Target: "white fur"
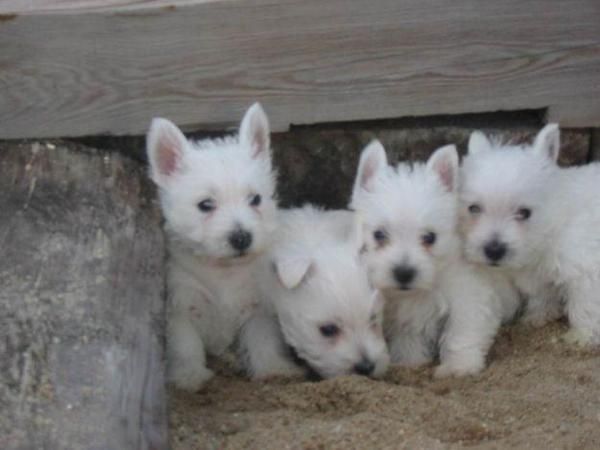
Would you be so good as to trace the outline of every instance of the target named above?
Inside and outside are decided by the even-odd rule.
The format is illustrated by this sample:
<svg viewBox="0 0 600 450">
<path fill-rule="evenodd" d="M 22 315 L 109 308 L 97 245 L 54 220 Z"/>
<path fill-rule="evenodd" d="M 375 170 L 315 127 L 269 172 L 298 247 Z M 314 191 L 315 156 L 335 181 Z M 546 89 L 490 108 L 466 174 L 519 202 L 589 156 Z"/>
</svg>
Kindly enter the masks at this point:
<svg viewBox="0 0 600 450">
<path fill-rule="evenodd" d="M 464 185 L 462 189 L 463 230 L 465 237 L 465 253 L 471 261 L 484 265 L 490 263 L 484 253 L 484 247 L 492 238 L 506 245 L 508 251 L 495 268 L 512 276 L 521 290 L 529 296 L 529 307 L 525 319 L 538 326 L 561 315 L 561 301 L 566 300 L 566 310 L 572 330 L 570 334 L 580 341 L 600 345 L 600 197 L 597 190 L 600 177 L 600 165 L 596 163 L 582 167 L 562 169 L 556 165 L 559 149 L 559 129 L 555 123 L 542 128 L 532 145 L 512 146 L 490 141 L 480 133 L 471 138 L 468 157 L 464 161 Z M 519 221 L 518 210 L 525 207 L 531 210 L 531 217 Z M 467 208 L 475 203 L 482 208 L 478 214 L 471 214 Z"/>
<path fill-rule="evenodd" d="M 253 269 L 257 257 L 267 248 L 275 226 L 274 175 L 271 166 L 268 121 L 260 105 L 256 103 L 248 110 L 241 123 L 239 136 L 194 142 L 187 140 L 175 125 L 165 119 L 154 119 L 147 137 L 147 146 L 152 178 L 160 188 L 160 198 L 169 240 L 168 283 L 169 301 L 167 340 L 169 378 L 179 388 L 197 390 L 212 374 L 205 364 L 205 353 L 218 355 L 230 346 L 243 322 L 257 303 L 255 280 Z M 247 250 L 237 250 L 230 242 L 231 232 L 243 230 L 251 234 L 252 242 Z M 205 213 L 199 209 L 199 203 L 209 201 L 215 208 Z M 261 203 L 256 206 L 251 204 L 256 194 L 261 196 Z"/>
<path fill-rule="evenodd" d="M 241 351 L 249 374 L 255 379 L 280 374 L 302 374 L 304 369 L 294 363 L 290 347 L 294 348 L 296 353 L 314 373 L 324 378 L 353 373 L 357 364 L 369 360 L 374 366 L 371 376 L 381 376 L 387 369 L 389 358 L 381 327 L 382 303 L 377 292 L 371 288 L 359 257 L 361 241 L 354 223 L 354 215 L 346 211 L 324 212 L 311 207 L 280 212 L 280 222 L 272 250 L 263 260 L 259 278 L 264 300 L 261 307 L 246 324 L 241 335 Z M 339 334 L 332 337 L 324 336 L 319 328 L 332 323 L 339 328 Z"/>
<path fill-rule="evenodd" d="M 458 156 L 454 146 L 447 146 L 437 150 L 425 164 L 401 164 L 394 168 L 388 166 L 384 148 L 377 141 L 368 146 L 361 156 L 351 204 L 365 223 L 366 252 L 365 256 L 370 278 L 375 287 L 382 290 L 386 299 L 385 318 L 385 331 L 390 347 L 392 362 L 406 366 L 418 366 L 432 361 L 439 351 L 441 364 L 436 370 L 436 376 L 475 374 L 484 368 L 486 356 L 501 322 L 512 317 L 518 305 L 516 291 L 506 282 L 499 291 L 492 288 L 493 281 L 486 275 L 466 263 L 461 257 L 457 223 L 457 210 Z M 397 270 L 414 269 L 414 278 L 407 284 L 395 274 Z M 431 244 L 427 242 L 427 233 L 435 233 L 435 241 Z"/>
</svg>

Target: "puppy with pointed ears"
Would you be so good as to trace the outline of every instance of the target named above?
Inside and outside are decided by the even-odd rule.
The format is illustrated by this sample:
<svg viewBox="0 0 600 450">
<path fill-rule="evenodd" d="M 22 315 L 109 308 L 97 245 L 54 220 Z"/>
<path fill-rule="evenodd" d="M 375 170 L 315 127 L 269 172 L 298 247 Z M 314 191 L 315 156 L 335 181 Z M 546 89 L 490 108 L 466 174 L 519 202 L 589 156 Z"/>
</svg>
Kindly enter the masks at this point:
<svg viewBox="0 0 600 450">
<path fill-rule="evenodd" d="M 352 197 L 351 206 L 364 221 L 366 245 L 364 255 L 371 283 L 383 292 L 386 302 L 384 322 L 384 330 L 389 343 L 392 363 L 407 366 L 417 366 L 432 362 L 438 355 L 441 363 L 434 372 L 437 377 L 476 374 L 484 368 L 486 356 L 501 323 L 513 316 L 518 304 L 516 293 L 509 283 L 499 285 L 498 291 L 493 289 L 491 280 L 474 266 L 469 265 L 463 260 L 458 232 L 458 199 L 457 192 L 459 172 L 457 151 L 453 145 L 440 148 L 429 159 L 426 164 L 400 164 L 396 167 L 389 167 L 384 148 L 378 141 L 374 141 L 362 152 Z"/>
<path fill-rule="evenodd" d="M 290 375 L 307 373 L 320 378 L 329 378 L 353 373 L 366 376 L 379 377 L 387 370 L 389 357 L 382 331 L 382 300 L 378 292 L 371 287 L 359 256 L 362 240 L 353 214 L 347 211 L 325 212 L 309 206 L 281 212 L 279 226 L 271 251 L 264 258 L 259 277 L 263 301 L 261 306 L 245 325 L 240 338 L 242 359 L 251 378 L 262 378 L 274 375 Z"/>
<path fill-rule="evenodd" d="M 166 119 L 154 119 L 147 136 L 147 148 L 152 178 L 159 188 L 161 206 L 166 222 L 165 228 L 169 239 L 168 282 L 169 301 L 167 333 L 168 376 L 171 382 L 181 389 L 196 390 L 211 377 L 212 371 L 206 367 L 206 352 L 218 356 L 231 345 L 246 317 L 251 313 L 257 302 L 254 268 L 257 258 L 268 246 L 276 222 L 275 177 L 271 162 L 269 124 L 260 104 L 254 104 L 246 113 L 241 123 L 238 136 L 193 142 L 187 140 L 179 129 Z"/>
<path fill-rule="evenodd" d="M 579 343 L 600 344 L 600 199 L 598 187 L 600 180 L 600 164 L 561 169 L 556 164 L 560 147 L 560 134 L 558 124 L 549 124 L 541 130 L 531 145 L 505 145 L 489 139 L 479 131 L 471 134 L 468 153 L 463 165 L 462 207 L 465 253 L 470 261 L 514 277 L 518 286 L 529 298 L 524 319 L 534 325 L 540 326 L 562 314 L 564 302 L 571 329 L 567 337 Z"/>
</svg>

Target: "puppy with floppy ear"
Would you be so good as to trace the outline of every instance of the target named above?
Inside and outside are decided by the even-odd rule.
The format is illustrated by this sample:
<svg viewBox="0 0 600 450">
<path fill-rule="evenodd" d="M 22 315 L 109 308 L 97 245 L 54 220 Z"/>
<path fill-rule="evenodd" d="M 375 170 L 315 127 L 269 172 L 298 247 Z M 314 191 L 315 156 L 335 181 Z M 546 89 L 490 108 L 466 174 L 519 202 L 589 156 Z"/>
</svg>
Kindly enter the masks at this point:
<svg viewBox="0 0 600 450">
<path fill-rule="evenodd" d="M 310 206 L 299 209 L 281 212 L 279 228 L 271 251 L 264 260 L 259 275 L 262 297 L 261 307 L 245 325 L 241 335 L 241 352 L 247 371 L 252 378 L 263 378 L 269 376 L 307 373 L 322 378 L 328 378 L 351 373 L 377 377 L 385 372 L 389 359 L 381 327 L 382 304 L 378 293 L 371 288 L 359 257 L 362 242 L 352 213 L 345 211 L 320 211 Z"/>
<path fill-rule="evenodd" d="M 169 297 L 167 335 L 168 374 L 171 382 L 181 389 L 196 390 L 213 375 L 205 362 L 206 353 L 220 355 L 232 344 L 242 323 L 258 302 L 253 268 L 259 255 L 268 248 L 276 221 L 275 186 L 271 158 L 268 120 L 260 105 L 255 103 L 244 115 L 238 136 L 189 142 L 178 128 L 167 119 L 154 119 L 147 136 L 147 150 L 150 163 L 150 175 L 158 187 L 168 240 L 168 291 Z"/>
<path fill-rule="evenodd" d="M 511 277 L 528 299 L 524 320 L 536 326 L 540 326 L 561 316 L 564 308 L 572 329 L 566 338 L 581 343 L 600 344 L 600 241 L 597 237 L 597 225 L 600 221 L 600 198 L 596 195 L 600 169 L 600 164 L 596 163 L 585 166 L 561 169 L 557 164 L 560 147 L 560 131 L 557 124 L 549 124 L 540 131 L 531 145 L 509 145 L 488 140 L 480 131 L 472 134 L 469 144 L 469 153 L 464 162 L 461 211 L 465 253 L 468 259 L 489 271 Z"/>
<path fill-rule="evenodd" d="M 503 292 L 508 298 L 506 303 L 492 288 L 488 279 L 464 261 L 461 255 L 457 224 L 458 155 L 453 145 L 443 147 L 434 152 L 426 164 L 400 164 L 394 168 L 388 166 L 385 151 L 377 140 L 366 147 L 360 159 L 351 205 L 365 221 L 365 258 L 371 283 L 383 292 L 386 301 L 384 327 L 393 363 L 408 366 L 417 366 L 430 362 L 439 354 L 441 364 L 436 370 L 436 376 L 475 374 L 484 368 L 486 355 L 501 322 L 513 315 L 518 303 L 515 293 L 509 286 Z"/>
</svg>

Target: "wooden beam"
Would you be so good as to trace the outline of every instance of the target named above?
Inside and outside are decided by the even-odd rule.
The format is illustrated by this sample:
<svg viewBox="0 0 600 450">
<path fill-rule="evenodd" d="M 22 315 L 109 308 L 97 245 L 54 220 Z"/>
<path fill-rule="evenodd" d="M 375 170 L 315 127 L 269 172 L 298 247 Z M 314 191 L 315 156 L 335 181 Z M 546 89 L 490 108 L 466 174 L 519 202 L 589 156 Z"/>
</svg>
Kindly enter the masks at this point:
<svg viewBox="0 0 600 450">
<path fill-rule="evenodd" d="M 5 16 L 0 25 L 0 138 L 144 133 L 152 116 L 163 115 L 189 129 L 226 127 L 237 124 L 245 108 L 256 99 L 263 102 L 277 131 L 295 124 L 540 108 L 548 108 L 549 117 L 571 127 L 600 126 L 600 66 L 600 3 L 596 0 L 533 0 L 464 1 L 426 0 L 328 0 L 224 0 L 174 3 L 169 8 L 150 2 L 143 8 L 100 13 L 72 8 L 63 13 Z"/>
<path fill-rule="evenodd" d="M 163 243 L 159 214 L 152 205 L 153 193 L 143 167 L 117 154 L 103 154 L 84 148 L 74 150 L 37 144 L 4 143 L 0 145 L 0 286 L 0 418 L 0 448 L 91 449 L 167 449 L 166 404 L 164 381 L 164 292 Z"/>
</svg>

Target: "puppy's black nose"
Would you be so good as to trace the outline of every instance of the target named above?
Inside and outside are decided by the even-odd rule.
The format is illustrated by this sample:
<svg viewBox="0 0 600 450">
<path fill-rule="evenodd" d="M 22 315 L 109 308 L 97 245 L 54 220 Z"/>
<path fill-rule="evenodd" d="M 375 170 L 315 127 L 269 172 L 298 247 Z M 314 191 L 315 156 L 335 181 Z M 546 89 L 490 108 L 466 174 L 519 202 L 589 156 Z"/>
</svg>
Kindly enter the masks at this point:
<svg viewBox="0 0 600 450">
<path fill-rule="evenodd" d="M 412 282 L 416 275 L 416 271 L 413 267 L 405 265 L 401 265 L 394 267 L 393 272 L 394 277 L 397 282 L 402 286 L 406 286 Z"/>
<path fill-rule="evenodd" d="M 505 255 L 507 251 L 507 245 L 496 240 L 494 240 L 487 243 L 484 247 L 484 252 L 486 256 L 489 260 L 493 262 L 497 262 L 501 260 Z"/>
<path fill-rule="evenodd" d="M 252 235 L 250 232 L 240 229 L 234 231 L 228 236 L 228 240 L 230 244 L 235 250 L 240 251 L 244 251 L 248 249 L 252 243 Z"/>
<path fill-rule="evenodd" d="M 372 374 L 375 368 L 375 364 L 370 360 L 366 358 L 363 358 L 360 362 L 354 365 L 354 372 L 359 375 L 368 376 Z"/>
</svg>

